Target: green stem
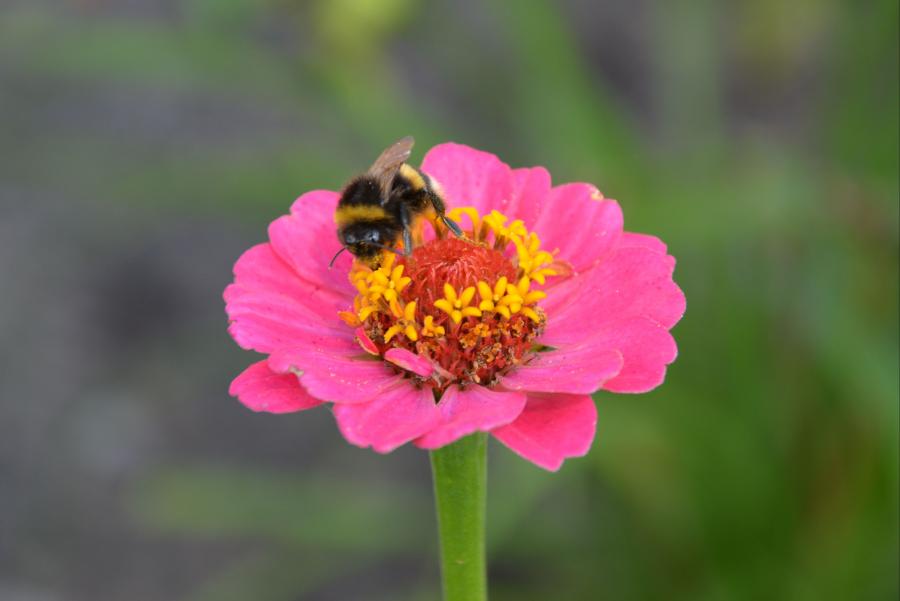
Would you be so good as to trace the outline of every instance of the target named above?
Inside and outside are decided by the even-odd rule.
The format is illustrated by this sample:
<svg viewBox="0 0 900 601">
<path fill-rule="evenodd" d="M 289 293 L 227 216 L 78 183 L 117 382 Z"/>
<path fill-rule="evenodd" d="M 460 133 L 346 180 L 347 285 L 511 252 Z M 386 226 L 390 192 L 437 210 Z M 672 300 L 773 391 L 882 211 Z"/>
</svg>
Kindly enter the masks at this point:
<svg viewBox="0 0 900 601">
<path fill-rule="evenodd" d="M 476 433 L 431 453 L 431 459 L 440 535 L 444 601 L 487 601 L 485 554 L 486 463 L 487 434 Z"/>
</svg>

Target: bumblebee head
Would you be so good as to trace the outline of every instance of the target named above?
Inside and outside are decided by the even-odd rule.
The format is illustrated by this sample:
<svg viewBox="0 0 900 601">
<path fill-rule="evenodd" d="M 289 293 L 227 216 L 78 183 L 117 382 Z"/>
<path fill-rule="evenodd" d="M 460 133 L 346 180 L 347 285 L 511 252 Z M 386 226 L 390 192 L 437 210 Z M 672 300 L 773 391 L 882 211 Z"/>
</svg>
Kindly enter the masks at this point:
<svg viewBox="0 0 900 601">
<path fill-rule="evenodd" d="M 342 245 L 358 259 L 370 265 L 378 262 L 385 247 L 390 242 L 378 228 L 366 223 L 355 223 L 339 230 L 338 237 Z"/>
</svg>

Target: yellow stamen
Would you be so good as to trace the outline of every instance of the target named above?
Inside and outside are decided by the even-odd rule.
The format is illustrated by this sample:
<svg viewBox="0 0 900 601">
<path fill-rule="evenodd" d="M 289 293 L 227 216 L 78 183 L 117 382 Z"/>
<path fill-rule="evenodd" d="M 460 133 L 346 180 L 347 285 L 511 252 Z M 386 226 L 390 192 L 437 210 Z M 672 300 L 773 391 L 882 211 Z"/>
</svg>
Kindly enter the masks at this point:
<svg viewBox="0 0 900 601">
<path fill-rule="evenodd" d="M 511 313 L 516 314 L 521 310 L 523 305 L 527 304 L 529 296 L 529 292 L 531 284 L 531 280 L 527 276 L 523 276 L 516 284 L 507 284 L 507 293 L 512 299 L 508 306 Z M 532 298 L 534 298 L 534 293 L 531 292 Z"/>
<path fill-rule="evenodd" d="M 497 210 L 492 210 L 491 213 L 484 218 L 484 222 L 491 230 L 494 234 L 495 240 L 495 248 L 505 248 L 510 240 L 516 237 L 522 237 L 528 234 L 527 230 L 521 220 L 515 220 L 508 225 L 505 224 L 508 218 Z"/>
<path fill-rule="evenodd" d="M 478 289 L 482 300 L 479 304 L 479 308 L 483 311 L 492 311 L 501 315 L 507 319 L 523 305 L 527 301 L 520 295 L 517 287 L 509 285 L 507 278 L 503 275 L 497 282 L 492 290 L 487 283 L 482 281 L 478 282 Z M 529 294 L 544 294 L 539 291 L 535 291 Z M 516 311 L 511 311 L 510 307 L 517 307 Z"/>
<path fill-rule="evenodd" d="M 408 338 L 413 341 L 418 340 L 418 333 L 416 328 L 415 315 L 416 307 L 417 303 L 414 301 L 406 304 L 402 308 L 396 299 L 389 302 L 389 307 L 392 315 L 397 319 L 397 323 L 392 326 L 385 332 L 384 336 L 385 342 L 389 342 L 395 335 L 402 333 Z"/>
<path fill-rule="evenodd" d="M 386 331 L 384 335 L 384 339 L 385 343 L 389 342 L 393 337 L 401 332 L 402 328 L 398 325 L 393 325 Z"/>
<path fill-rule="evenodd" d="M 358 317 L 360 321 L 364 321 L 373 313 L 377 311 L 377 307 L 373 305 L 366 305 L 360 309 L 358 313 Z"/>
<path fill-rule="evenodd" d="M 523 235 L 516 233 L 510 237 L 516 248 L 519 268 L 528 276 L 543 285 L 545 281 L 545 277 L 551 275 L 557 275 L 556 270 L 544 266 L 552 263 L 554 259 L 552 254 L 546 251 L 540 250 L 540 240 L 537 234 L 527 232 Z"/>
<path fill-rule="evenodd" d="M 445 330 L 443 326 L 435 326 L 433 316 L 427 315 L 424 320 L 422 331 L 422 335 L 426 337 L 437 337 L 445 334 Z"/>
<path fill-rule="evenodd" d="M 479 308 L 470 306 L 476 291 L 474 286 L 467 287 L 462 293 L 458 295 L 452 285 L 445 283 L 444 288 L 445 298 L 434 301 L 434 306 L 442 310 L 448 314 L 455 323 L 459 324 L 464 316 L 481 316 L 483 312 Z"/>
<path fill-rule="evenodd" d="M 346 323 L 352 327 L 357 327 L 363 323 L 373 312 L 377 310 L 376 306 L 370 304 L 366 297 L 361 294 L 355 297 L 353 311 L 343 311 L 339 312 L 339 317 Z"/>
<path fill-rule="evenodd" d="M 411 282 L 411 278 L 403 276 L 404 265 L 401 265 L 391 268 L 394 261 L 394 255 L 390 255 L 390 260 L 386 259 L 383 265 L 377 271 L 372 272 L 368 288 L 368 294 L 370 302 L 376 302 L 379 298 L 383 298 L 390 303 L 391 302 L 397 300 L 399 293 Z"/>
<path fill-rule="evenodd" d="M 348 311 L 341 311 L 337 314 L 345 323 L 351 327 L 358 327 L 362 322 L 355 313 Z"/>
<path fill-rule="evenodd" d="M 481 218 L 477 210 L 472 207 L 456 207 L 447 212 L 447 216 L 451 219 L 460 223 L 462 215 L 468 216 L 470 220 L 473 234 L 477 234 L 478 231 L 481 225 Z"/>
<path fill-rule="evenodd" d="M 529 307 L 522 308 L 522 314 L 528 317 L 536 323 L 540 323 L 541 319 L 540 315 L 533 309 Z"/>
<path fill-rule="evenodd" d="M 505 236 L 507 231 L 505 224 L 508 218 L 504 215 L 493 209 L 492 212 L 484 217 L 484 221 L 491 229 L 497 237 L 502 235 Z"/>
</svg>

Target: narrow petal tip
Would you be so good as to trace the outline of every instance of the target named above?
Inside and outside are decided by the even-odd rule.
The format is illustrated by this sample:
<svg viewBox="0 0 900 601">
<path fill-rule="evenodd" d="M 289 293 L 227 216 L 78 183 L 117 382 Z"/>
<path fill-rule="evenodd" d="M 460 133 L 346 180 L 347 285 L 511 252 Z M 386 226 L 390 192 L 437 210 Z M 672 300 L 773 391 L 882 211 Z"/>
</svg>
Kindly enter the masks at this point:
<svg viewBox="0 0 900 601">
<path fill-rule="evenodd" d="M 390 362 L 404 369 L 412 372 L 422 377 L 427 378 L 431 376 L 434 371 L 434 367 L 431 361 L 421 356 L 415 354 L 405 349 L 395 347 L 388 350 L 385 354 L 385 359 Z"/>
</svg>

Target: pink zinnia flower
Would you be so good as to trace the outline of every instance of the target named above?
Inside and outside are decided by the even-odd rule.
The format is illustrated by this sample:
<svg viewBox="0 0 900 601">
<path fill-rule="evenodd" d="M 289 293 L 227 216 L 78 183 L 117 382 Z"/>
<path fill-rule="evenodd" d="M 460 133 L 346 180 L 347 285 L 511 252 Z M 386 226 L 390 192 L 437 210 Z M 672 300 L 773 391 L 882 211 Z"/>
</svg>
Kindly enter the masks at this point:
<svg viewBox="0 0 900 601">
<path fill-rule="evenodd" d="M 268 228 L 270 241 L 247 250 L 234 265 L 235 280 L 224 293 L 232 336 L 242 348 L 269 355 L 236 377 L 229 391 L 252 410 L 285 413 L 331 403 L 339 429 L 349 443 L 386 453 L 410 441 L 422 449 L 437 449 L 475 431 L 487 431 L 519 455 L 548 470 L 557 470 L 566 458 L 585 455 L 594 439 L 597 414 L 591 394 L 599 389 L 632 393 L 649 391 L 661 383 L 678 350 L 669 331 L 685 311 L 685 297 L 672 278 L 675 261 L 658 238 L 623 231 L 623 217 L 617 201 L 604 198 L 592 185 L 576 183 L 552 187 L 548 171 L 540 167 L 511 169 L 493 155 L 448 142 L 430 150 L 421 169 L 442 184 L 450 214 L 467 232 L 467 241 L 444 235 L 440 227 L 418 233 L 419 244 L 408 258 L 387 254 L 381 267 L 372 271 L 343 254 L 330 270 L 327 261 L 339 248 L 333 218 L 339 194 L 331 191 L 308 192 Z"/>
</svg>

